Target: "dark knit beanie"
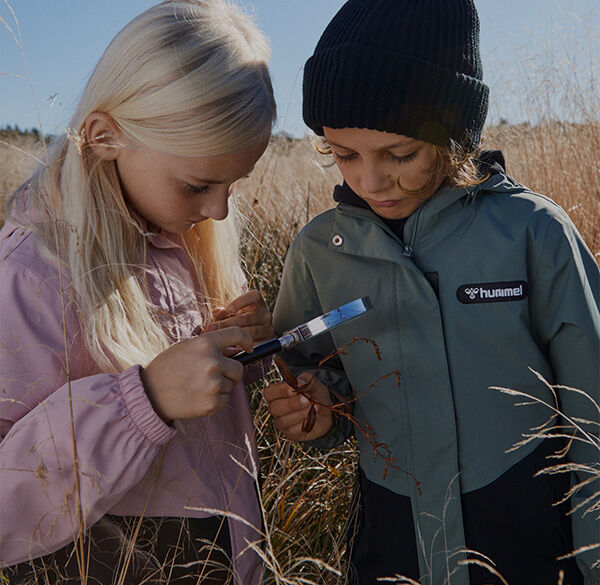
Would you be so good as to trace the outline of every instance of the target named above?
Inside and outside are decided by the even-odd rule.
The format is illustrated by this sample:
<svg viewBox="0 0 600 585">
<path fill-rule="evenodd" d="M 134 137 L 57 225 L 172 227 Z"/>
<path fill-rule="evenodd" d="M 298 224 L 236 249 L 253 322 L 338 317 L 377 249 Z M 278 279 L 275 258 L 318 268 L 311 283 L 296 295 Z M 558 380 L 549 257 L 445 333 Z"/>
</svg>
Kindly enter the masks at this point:
<svg viewBox="0 0 600 585">
<path fill-rule="evenodd" d="M 323 135 L 323 126 L 334 128 L 355 127 L 384 131 L 408 136 L 445 147 L 451 138 L 470 150 L 478 145 L 487 113 L 489 88 L 482 82 L 482 68 L 479 50 L 479 20 L 473 0 L 349 0 L 334 17 L 325 30 L 304 69 L 303 92 L 303 115 L 306 124 L 319 135 Z"/>
</svg>

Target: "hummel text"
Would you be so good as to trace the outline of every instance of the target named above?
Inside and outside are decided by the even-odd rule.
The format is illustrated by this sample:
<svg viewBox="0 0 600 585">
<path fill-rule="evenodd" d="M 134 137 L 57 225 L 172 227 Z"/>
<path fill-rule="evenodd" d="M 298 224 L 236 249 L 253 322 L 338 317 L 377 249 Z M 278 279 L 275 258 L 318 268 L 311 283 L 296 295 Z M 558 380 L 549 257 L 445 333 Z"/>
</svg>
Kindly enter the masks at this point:
<svg viewBox="0 0 600 585">
<path fill-rule="evenodd" d="M 526 281 L 508 281 L 506 282 L 499 282 L 472 284 L 461 285 L 457 290 L 456 295 L 459 301 L 464 304 L 471 304 L 497 302 L 515 301 L 525 299 L 528 292 Z"/>
</svg>

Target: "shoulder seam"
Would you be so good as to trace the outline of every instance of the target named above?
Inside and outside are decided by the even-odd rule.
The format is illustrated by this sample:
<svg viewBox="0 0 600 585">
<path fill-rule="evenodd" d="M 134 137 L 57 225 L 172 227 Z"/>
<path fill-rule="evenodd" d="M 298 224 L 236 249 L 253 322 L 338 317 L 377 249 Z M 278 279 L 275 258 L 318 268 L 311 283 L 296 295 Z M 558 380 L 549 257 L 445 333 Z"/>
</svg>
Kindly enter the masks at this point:
<svg viewBox="0 0 600 585">
<path fill-rule="evenodd" d="M 37 269 L 29 265 L 23 263 L 17 260 L 10 258 L 10 255 L 0 259 L 0 265 L 4 263 L 5 264 L 14 268 L 18 267 L 25 270 L 28 273 L 34 275 L 38 277 L 42 283 L 46 284 L 58 293 L 60 293 L 59 288 L 50 284 L 50 278 Z M 58 279 L 58 270 L 55 275 Z"/>
</svg>

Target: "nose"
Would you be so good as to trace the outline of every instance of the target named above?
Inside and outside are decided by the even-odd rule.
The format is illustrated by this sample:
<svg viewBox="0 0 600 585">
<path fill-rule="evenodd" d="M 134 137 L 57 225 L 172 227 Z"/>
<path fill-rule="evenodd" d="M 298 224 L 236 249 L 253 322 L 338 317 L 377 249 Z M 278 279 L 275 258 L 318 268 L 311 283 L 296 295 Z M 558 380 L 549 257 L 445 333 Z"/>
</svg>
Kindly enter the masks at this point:
<svg viewBox="0 0 600 585">
<path fill-rule="evenodd" d="M 222 220 L 226 218 L 228 214 L 228 201 L 231 191 L 230 186 L 224 185 L 223 186 L 219 185 L 206 199 L 201 210 L 202 216 L 217 220 Z"/>
<path fill-rule="evenodd" d="M 362 178 L 361 176 L 362 187 L 365 193 L 370 194 L 374 194 L 386 190 L 389 186 L 391 180 L 389 176 L 379 165 L 367 162 L 364 163 L 362 170 Z"/>
</svg>

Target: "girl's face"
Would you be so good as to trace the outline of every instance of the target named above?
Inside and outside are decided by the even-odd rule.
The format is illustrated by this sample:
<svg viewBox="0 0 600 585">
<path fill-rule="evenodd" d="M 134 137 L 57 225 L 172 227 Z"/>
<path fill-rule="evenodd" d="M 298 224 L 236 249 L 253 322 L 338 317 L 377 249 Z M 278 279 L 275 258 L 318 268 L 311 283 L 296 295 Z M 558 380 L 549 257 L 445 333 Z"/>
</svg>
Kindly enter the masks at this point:
<svg viewBox="0 0 600 585">
<path fill-rule="evenodd" d="M 117 170 L 125 197 L 140 215 L 165 231 L 180 234 L 190 230 L 197 223 L 207 219 L 222 220 L 228 215 L 228 200 L 233 184 L 250 173 L 268 145 L 268 136 L 245 150 L 216 156 L 204 157 L 188 157 L 172 155 L 139 145 L 128 145 L 120 149 L 116 158 Z"/>
<path fill-rule="evenodd" d="M 434 167 L 437 155 L 433 147 L 426 143 L 401 135 L 373 130 L 357 128 L 349 128 L 335 129 L 323 127 L 324 136 L 332 150 L 335 161 L 345 180 L 352 190 L 365 201 L 376 214 L 387 219 L 398 219 L 408 217 L 426 200 L 434 194 L 444 180 L 443 171 L 434 176 L 428 171 Z M 416 195 L 408 191 L 422 191 Z"/>
</svg>

